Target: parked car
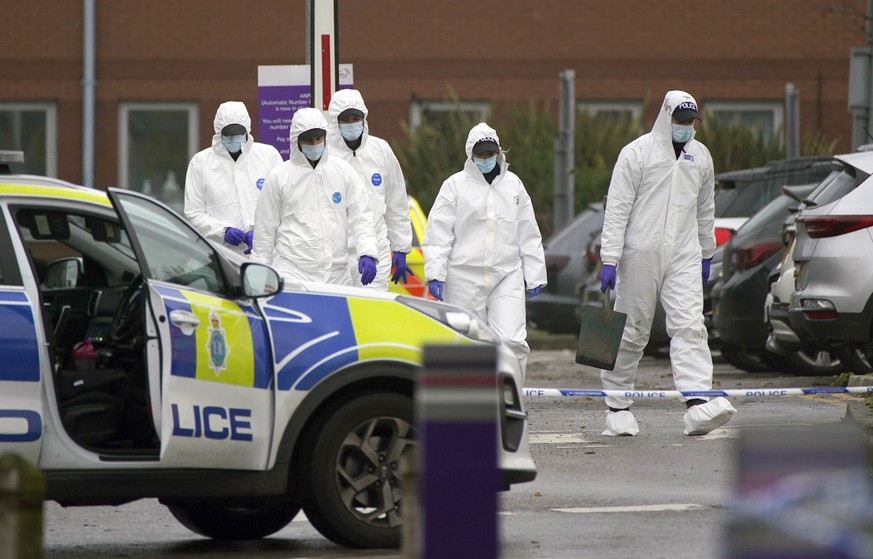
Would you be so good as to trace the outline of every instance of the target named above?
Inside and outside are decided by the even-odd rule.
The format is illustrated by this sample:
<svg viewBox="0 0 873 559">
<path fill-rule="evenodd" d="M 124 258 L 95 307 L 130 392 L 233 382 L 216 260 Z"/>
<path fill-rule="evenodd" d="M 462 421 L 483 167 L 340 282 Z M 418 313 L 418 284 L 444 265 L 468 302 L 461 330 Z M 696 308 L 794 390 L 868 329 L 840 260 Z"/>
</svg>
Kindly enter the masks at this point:
<svg viewBox="0 0 873 559">
<path fill-rule="evenodd" d="M 580 282 L 586 257 L 586 245 L 603 226 L 603 207 L 601 203 L 591 203 L 571 221 L 544 241 L 544 247 L 548 285 L 535 297 L 527 300 L 527 319 L 534 327 L 551 332 L 578 334 L 580 326 L 576 310 L 578 304 L 577 287 Z"/>
<path fill-rule="evenodd" d="M 782 186 L 817 183 L 825 178 L 831 172 L 831 158 L 814 156 L 772 161 L 761 167 L 727 172 L 716 175 L 715 207 L 715 231 L 717 246 L 724 244 L 748 219 L 781 194 Z"/>
<path fill-rule="evenodd" d="M 751 371 L 781 370 L 801 375 L 826 375 L 840 373 L 844 369 L 838 358 L 826 350 L 799 347 L 793 350 L 778 354 L 770 353 L 765 346 L 770 331 L 762 311 L 769 292 L 769 276 L 783 258 L 785 251 L 782 234 L 786 220 L 790 220 L 792 210 L 796 211 L 800 202 L 816 188 L 817 184 L 783 187 L 784 194 L 776 198 L 748 220 L 724 246 L 722 270 L 722 286 L 713 302 L 713 319 L 720 338 L 720 350 L 724 359 L 740 369 Z"/>
<path fill-rule="evenodd" d="M 795 289 L 791 296 L 788 313 L 791 328 L 802 342 L 836 349 L 848 366 L 857 371 L 866 371 L 873 356 L 873 340 L 870 333 L 873 320 L 873 229 L 873 179 L 873 151 L 862 151 L 838 157 L 838 168 L 829 181 L 812 195 L 797 218 L 793 257 L 795 272 Z"/>
<path fill-rule="evenodd" d="M 397 473 L 398 459 L 417 442 L 412 395 L 424 343 L 486 344 L 497 349 L 496 381 L 499 392 L 497 462 L 502 488 L 534 479 L 519 362 L 488 327 L 464 309 L 434 301 L 350 287 L 286 283 L 272 267 L 247 261 L 202 237 L 179 214 L 149 196 L 116 187 L 101 191 L 42 177 L 4 175 L 0 181 L 0 405 L 0 454 L 13 452 L 41 468 L 46 480 L 45 498 L 67 506 L 120 504 L 143 498 L 157 498 L 188 528 L 207 537 L 229 540 L 259 538 L 280 530 L 303 508 L 312 525 L 333 542 L 350 547 L 391 547 L 400 544 L 402 489 Z"/>
</svg>

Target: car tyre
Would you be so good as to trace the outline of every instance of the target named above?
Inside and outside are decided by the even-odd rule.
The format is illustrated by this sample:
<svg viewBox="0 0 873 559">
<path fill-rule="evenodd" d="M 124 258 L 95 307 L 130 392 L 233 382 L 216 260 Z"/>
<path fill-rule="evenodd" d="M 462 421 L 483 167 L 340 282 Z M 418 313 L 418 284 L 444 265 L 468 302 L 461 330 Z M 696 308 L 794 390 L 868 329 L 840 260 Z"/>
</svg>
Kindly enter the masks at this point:
<svg viewBox="0 0 873 559">
<path fill-rule="evenodd" d="M 337 544 L 352 548 L 398 548 L 401 541 L 401 498 L 399 464 L 401 456 L 416 445 L 416 432 L 413 426 L 413 403 L 411 398 L 397 393 L 369 393 L 349 401 L 328 415 L 309 448 L 303 464 L 305 484 L 301 488 L 301 503 L 310 522 L 321 534 Z"/>
<path fill-rule="evenodd" d="M 770 372 L 775 370 L 772 362 L 766 355 L 743 347 L 728 345 L 726 344 L 721 347 L 720 351 L 723 358 L 731 365 L 736 368 L 747 372 L 758 373 Z"/>
<path fill-rule="evenodd" d="M 780 355 L 784 362 L 784 366 L 782 370 L 787 373 L 794 374 L 801 376 L 827 376 L 836 375 L 844 372 L 847 368 L 844 362 L 839 358 L 835 352 L 821 351 L 816 351 L 800 351 Z"/>
<path fill-rule="evenodd" d="M 868 374 L 873 373 L 873 349 L 843 347 L 838 352 L 840 358 L 846 366 L 846 370 L 859 374 Z"/>
<path fill-rule="evenodd" d="M 301 509 L 292 499 L 282 501 L 234 503 L 219 499 L 194 499 L 165 503 L 174 517 L 188 529 L 198 534 L 217 540 L 243 540 L 264 538 L 280 530 L 290 523 Z"/>
</svg>

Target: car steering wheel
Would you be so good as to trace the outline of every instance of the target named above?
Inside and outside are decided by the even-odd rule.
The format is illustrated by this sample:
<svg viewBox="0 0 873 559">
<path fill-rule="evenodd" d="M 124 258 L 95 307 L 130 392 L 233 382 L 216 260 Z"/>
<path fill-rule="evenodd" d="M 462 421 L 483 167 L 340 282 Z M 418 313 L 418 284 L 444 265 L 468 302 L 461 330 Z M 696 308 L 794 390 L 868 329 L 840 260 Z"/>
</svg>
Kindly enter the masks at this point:
<svg viewBox="0 0 873 559">
<path fill-rule="evenodd" d="M 143 291 L 144 279 L 142 275 L 138 275 L 127 287 L 123 293 L 115 312 L 109 331 L 110 340 L 114 343 L 122 343 L 131 339 L 140 331 L 142 326 L 144 305 L 145 300 Z"/>
</svg>

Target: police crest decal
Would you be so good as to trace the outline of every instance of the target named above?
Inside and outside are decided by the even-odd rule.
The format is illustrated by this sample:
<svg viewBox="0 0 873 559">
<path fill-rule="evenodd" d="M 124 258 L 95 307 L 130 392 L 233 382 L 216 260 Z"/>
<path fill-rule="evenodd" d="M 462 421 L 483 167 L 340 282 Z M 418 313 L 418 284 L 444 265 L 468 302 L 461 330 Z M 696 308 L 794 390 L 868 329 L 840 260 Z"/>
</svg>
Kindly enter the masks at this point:
<svg viewBox="0 0 873 559">
<path fill-rule="evenodd" d="M 221 320 L 219 314 L 214 310 L 210 310 L 207 340 L 207 353 L 209 357 L 208 367 L 212 369 L 217 377 L 227 368 L 227 359 L 229 352 L 225 331 L 221 326 Z"/>
</svg>

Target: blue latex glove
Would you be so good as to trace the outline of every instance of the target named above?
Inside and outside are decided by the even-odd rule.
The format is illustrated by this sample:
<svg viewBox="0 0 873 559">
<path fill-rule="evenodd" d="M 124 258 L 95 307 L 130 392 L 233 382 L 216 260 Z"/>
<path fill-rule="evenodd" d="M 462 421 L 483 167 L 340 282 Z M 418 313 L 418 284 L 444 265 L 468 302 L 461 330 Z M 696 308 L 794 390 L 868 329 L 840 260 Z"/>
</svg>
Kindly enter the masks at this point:
<svg viewBox="0 0 873 559">
<path fill-rule="evenodd" d="M 245 233 L 245 241 L 248 248 L 244 250 L 244 254 L 250 254 L 252 251 L 253 236 L 254 232 L 253 229 Z"/>
<path fill-rule="evenodd" d="M 443 302 L 443 290 L 444 282 L 437 280 L 431 280 L 428 284 L 428 288 L 431 295 L 436 299 Z"/>
<path fill-rule="evenodd" d="M 364 285 L 368 285 L 375 279 L 377 271 L 375 260 L 369 256 L 361 256 L 358 265 L 358 270 L 361 275 L 361 283 Z"/>
<path fill-rule="evenodd" d="M 604 264 L 601 269 L 599 276 L 601 283 L 601 291 L 606 292 L 607 288 L 615 290 L 616 281 L 616 269 L 615 265 L 608 264 Z"/>
<path fill-rule="evenodd" d="M 710 275 L 711 258 L 709 259 L 702 259 L 702 277 L 704 288 L 708 282 Z"/>
<path fill-rule="evenodd" d="M 229 227 L 225 230 L 224 237 L 224 241 L 231 245 L 236 246 L 245 241 L 246 235 L 242 230 L 234 227 Z"/>
<path fill-rule="evenodd" d="M 406 265 L 406 253 L 393 252 L 392 257 L 392 268 L 394 272 L 392 276 L 391 281 L 396 284 L 402 281 L 405 285 L 407 282 L 407 274 L 414 276 L 414 274 L 410 268 Z"/>
<path fill-rule="evenodd" d="M 527 296 L 528 298 L 532 298 L 539 294 L 544 286 L 537 286 L 528 290 L 527 291 Z"/>
</svg>

